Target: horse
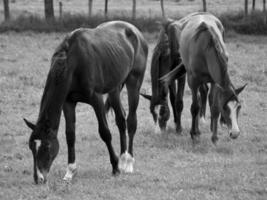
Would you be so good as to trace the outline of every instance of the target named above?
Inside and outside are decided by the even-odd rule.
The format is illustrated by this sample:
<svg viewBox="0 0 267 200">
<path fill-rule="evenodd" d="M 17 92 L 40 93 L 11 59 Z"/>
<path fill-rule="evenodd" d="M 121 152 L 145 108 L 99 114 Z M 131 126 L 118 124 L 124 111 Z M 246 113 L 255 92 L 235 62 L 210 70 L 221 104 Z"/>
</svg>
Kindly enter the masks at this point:
<svg viewBox="0 0 267 200">
<path fill-rule="evenodd" d="M 167 122 L 170 117 L 170 112 L 168 104 L 168 92 L 172 108 L 174 118 L 174 122 L 176 126 L 176 133 L 180 134 L 182 132 L 181 117 L 183 106 L 184 87 L 185 87 L 186 76 L 176 76 L 175 80 L 170 82 L 170 84 L 164 84 L 158 79 L 168 73 L 176 67 L 182 65 L 180 53 L 176 50 L 174 45 L 170 41 L 168 36 L 169 34 L 164 25 L 160 31 L 159 38 L 155 46 L 153 51 L 150 71 L 152 90 L 152 95 L 140 93 L 146 99 L 150 100 L 150 111 L 152 115 L 154 122 L 159 124 L 161 131 L 166 130 Z M 201 100 L 201 110 L 200 114 L 205 119 L 208 88 L 204 83 L 200 88 Z M 166 22 L 168 23 L 173 22 L 170 20 Z M 156 112 L 159 111 L 159 113 Z"/>
<path fill-rule="evenodd" d="M 221 122 L 224 122 L 227 126 L 230 137 L 233 139 L 237 138 L 240 134 L 240 130 L 237 122 L 241 105 L 238 96 L 246 86 L 246 84 L 238 89 L 235 88 L 230 79 L 228 72 L 228 55 L 224 40 L 224 28 L 219 19 L 212 14 L 199 12 L 191 14 L 177 21 L 172 21 L 165 25 L 166 32 L 169 32 L 169 40 L 175 47 L 174 51 L 179 51 L 183 64 L 177 67 L 160 79 L 166 86 L 174 79 L 182 75 L 187 74 L 187 81 L 192 93 L 192 102 L 191 107 L 192 123 L 190 133 L 191 137 L 194 142 L 199 142 L 200 135 L 201 133 L 199 129 L 199 111 L 201 107 L 199 93 L 200 86 L 204 84 L 211 83 L 211 90 L 209 96 L 209 101 L 211 113 L 211 130 L 213 134 L 211 139 L 213 143 L 216 143 L 218 139 L 217 134 L 217 126 L 218 118 L 221 117 Z"/>
<path fill-rule="evenodd" d="M 81 28 L 75 30 L 67 35 L 61 43 L 56 49 L 51 60 L 51 66 L 47 78 L 41 101 L 38 119 L 36 125 L 25 119 L 26 124 L 32 131 L 29 141 L 29 146 L 33 156 L 34 180 L 36 184 L 41 183 L 45 183 L 51 166 L 59 151 L 59 144 L 57 136 L 62 110 L 66 121 L 66 139 L 68 150 L 68 165 L 64 180 L 71 181 L 77 171 L 77 166 L 75 160 L 75 107 L 78 102 L 86 103 L 92 106 L 96 115 L 98 122 L 98 128 L 100 136 L 106 145 L 108 149 L 113 175 L 118 175 L 121 170 L 128 172 L 133 172 L 134 157 L 133 156 L 133 141 L 137 126 L 137 117 L 136 113 L 139 102 L 139 91 L 143 81 L 145 71 L 148 52 L 148 44 L 139 30 L 131 24 L 121 21 L 114 21 L 104 23 L 93 29 Z M 110 105 L 115 113 L 115 120 L 120 133 L 120 140 L 121 154 L 119 160 L 113 148 L 111 135 L 106 118 L 107 109 Z M 125 112 L 120 99 L 120 91 L 124 85 L 126 85 L 128 96 L 129 113 L 126 120 Z M 128 149 L 127 151 L 126 128 L 128 131 Z M 107 94 L 107 99 L 104 103 L 103 94 Z"/>
</svg>

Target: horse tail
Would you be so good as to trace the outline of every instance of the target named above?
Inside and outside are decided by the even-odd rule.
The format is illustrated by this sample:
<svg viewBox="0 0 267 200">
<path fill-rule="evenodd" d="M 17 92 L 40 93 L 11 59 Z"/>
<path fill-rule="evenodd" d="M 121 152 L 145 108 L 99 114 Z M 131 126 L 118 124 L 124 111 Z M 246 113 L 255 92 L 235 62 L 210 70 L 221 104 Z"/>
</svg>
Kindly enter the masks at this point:
<svg viewBox="0 0 267 200">
<path fill-rule="evenodd" d="M 184 64 L 182 63 L 180 63 L 177 67 L 172 70 L 171 71 L 160 78 L 159 79 L 163 84 L 168 85 L 175 79 L 183 76 L 186 74 L 186 70 Z"/>
<path fill-rule="evenodd" d="M 70 35 L 68 34 L 61 43 L 56 49 L 52 57 L 52 61 L 54 59 L 66 59 L 66 57 L 70 47 Z"/>
<path fill-rule="evenodd" d="M 224 31 L 222 28 L 224 27 L 219 27 L 217 22 L 216 24 L 218 30 L 216 31 L 214 26 L 209 25 L 205 22 L 202 22 L 198 28 L 196 30 L 195 36 L 195 40 L 197 40 L 201 33 L 205 31 L 209 33 L 211 37 L 211 40 L 207 46 L 207 48 L 214 47 L 220 61 L 221 62 L 224 64 L 226 64 L 228 59 L 228 55 L 225 49 L 224 42 Z"/>
</svg>

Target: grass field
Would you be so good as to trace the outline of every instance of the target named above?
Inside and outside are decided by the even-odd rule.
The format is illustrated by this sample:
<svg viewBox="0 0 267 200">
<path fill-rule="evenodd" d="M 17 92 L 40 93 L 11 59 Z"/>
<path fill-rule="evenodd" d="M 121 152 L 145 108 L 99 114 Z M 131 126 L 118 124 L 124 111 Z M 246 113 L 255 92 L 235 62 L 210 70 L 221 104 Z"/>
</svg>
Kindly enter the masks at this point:
<svg viewBox="0 0 267 200">
<path fill-rule="evenodd" d="M 32 156 L 27 143 L 30 132 L 21 118 L 26 117 L 33 121 L 37 119 L 39 105 L 52 53 L 63 37 L 63 34 L 35 34 L 28 32 L 19 34 L 10 32 L 0 35 L 0 127 L 0 199 L 93 199 L 97 200 L 104 199 L 159 199 L 196 199 L 200 200 L 213 199 L 267 200 L 267 126 L 266 122 L 267 114 L 267 56 L 267 36 L 245 36 L 233 34 L 229 34 L 227 38 L 227 45 L 230 56 L 230 63 L 229 70 L 233 83 L 237 86 L 248 83 L 247 89 L 240 95 L 243 102 L 239 123 L 243 134 L 236 140 L 230 140 L 224 128 L 220 128 L 218 146 L 213 146 L 210 140 L 211 135 L 208 124 L 201 124 L 202 135 L 200 144 L 193 147 L 189 134 L 191 118 L 189 110 L 191 101 L 191 96 L 187 87 L 185 94 L 185 106 L 182 121 L 184 129 L 182 136 L 175 135 L 173 122 L 169 121 L 167 134 L 155 134 L 152 118 L 149 112 L 149 105 L 147 101 L 141 98 L 138 110 L 138 128 L 134 144 L 136 164 L 134 174 L 122 174 L 117 177 L 112 177 L 107 150 L 104 144 L 98 135 L 96 118 L 91 107 L 80 103 L 77 109 L 77 135 L 76 150 L 78 169 L 78 174 L 70 185 L 62 181 L 67 163 L 67 153 L 64 130 L 64 120 L 62 120 L 59 132 L 60 152 L 51 169 L 48 185 L 34 185 L 32 175 Z M 109 118 L 110 128 L 113 134 L 113 143 L 117 152 L 119 152 L 119 134 L 114 122 L 114 117 L 110 113 Z M 148 66 L 142 90 L 150 92 L 149 64 Z M 152 48 L 155 43 L 155 36 L 146 34 Z M 126 107 L 126 94 L 124 90 L 121 96 Z"/>
</svg>

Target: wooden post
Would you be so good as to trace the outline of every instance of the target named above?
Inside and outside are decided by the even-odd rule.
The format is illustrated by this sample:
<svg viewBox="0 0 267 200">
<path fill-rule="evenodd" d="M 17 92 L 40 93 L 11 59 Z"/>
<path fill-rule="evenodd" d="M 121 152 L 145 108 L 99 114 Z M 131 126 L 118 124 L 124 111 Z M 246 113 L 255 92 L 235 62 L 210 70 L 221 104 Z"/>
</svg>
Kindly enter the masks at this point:
<svg viewBox="0 0 267 200">
<path fill-rule="evenodd" d="M 63 8 L 63 4 L 60 0 L 59 5 L 59 14 L 60 20 L 62 18 Z"/>
<path fill-rule="evenodd" d="M 88 0 L 88 10 L 89 18 L 91 18 L 92 14 L 92 10 L 93 0 Z"/>
<path fill-rule="evenodd" d="M 263 0 L 263 12 L 266 12 L 266 0 Z"/>
<path fill-rule="evenodd" d="M 203 2 L 203 11 L 206 12 L 207 11 L 206 0 L 202 0 Z"/>
<path fill-rule="evenodd" d="M 45 12 L 45 16 L 46 20 L 53 20 L 55 19 L 54 14 L 53 0 L 44 0 Z"/>
<path fill-rule="evenodd" d="M 132 11 L 132 19 L 135 20 L 136 18 L 136 0 L 133 0 Z"/>
<path fill-rule="evenodd" d="M 9 2 L 9 0 L 3 0 L 4 6 L 4 11 L 5 21 L 9 20 L 10 18 Z"/>
<path fill-rule="evenodd" d="M 245 17 L 247 17 L 248 13 L 248 0 L 245 0 L 244 2 L 245 10 L 244 8 L 245 13 Z"/>
<path fill-rule="evenodd" d="M 255 0 L 252 0 L 252 10 L 255 10 Z"/>
<path fill-rule="evenodd" d="M 105 10 L 104 11 L 105 15 L 105 19 L 107 19 L 108 15 L 108 0 L 105 0 Z"/>
<path fill-rule="evenodd" d="M 164 4 L 163 0 L 160 0 L 161 7 L 162 13 L 162 17 L 165 18 L 165 13 Z"/>
</svg>

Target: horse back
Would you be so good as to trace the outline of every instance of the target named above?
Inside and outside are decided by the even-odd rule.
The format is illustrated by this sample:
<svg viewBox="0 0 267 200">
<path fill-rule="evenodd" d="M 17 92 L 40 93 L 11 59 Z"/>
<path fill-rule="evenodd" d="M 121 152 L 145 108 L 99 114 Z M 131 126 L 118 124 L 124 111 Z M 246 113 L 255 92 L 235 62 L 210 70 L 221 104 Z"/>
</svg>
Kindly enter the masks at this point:
<svg viewBox="0 0 267 200">
<path fill-rule="evenodd" d="M 122 84 L 130 73 L 133 71 L 144 71 L 146 66 L 142 65 L 139 69 L 135 63 L 141 60 L 146 60 L 147 53 L 146 49 L 147 45 L 140 32 L 133 26 L 124 22 L 110 22 L 99 26 L 95 29 L 81 29 L 74 32 L 70 39 L 70 48 L 68 57 L 75 69 L 75 74 L 79 75 L 78 79 L 83 82 L 82 84 L 100 93 L 105 93 Z"/>
</svg>

